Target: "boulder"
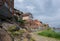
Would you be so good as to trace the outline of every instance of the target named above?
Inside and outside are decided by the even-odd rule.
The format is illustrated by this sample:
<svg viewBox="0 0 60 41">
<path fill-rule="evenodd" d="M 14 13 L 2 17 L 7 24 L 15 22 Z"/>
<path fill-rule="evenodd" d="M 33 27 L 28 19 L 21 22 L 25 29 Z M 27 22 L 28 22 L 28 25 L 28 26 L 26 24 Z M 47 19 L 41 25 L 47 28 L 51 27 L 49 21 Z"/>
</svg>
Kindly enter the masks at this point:
<svg viewBox="0 0 60 41">
<path fill-rule="evenodd" d="M 4 6 L 0 7 L 0 19 L 2 19 L 11 18 L 12 16 L 12 12 L 9 11 L 8 8 L 3 5 Z"/>
<path fill-rule="evenodd" d="M 12 37 L 11 37 L 5 29 L 1 28 L 0 29 L 0 41 L 13 41 Z"/>
</svg>

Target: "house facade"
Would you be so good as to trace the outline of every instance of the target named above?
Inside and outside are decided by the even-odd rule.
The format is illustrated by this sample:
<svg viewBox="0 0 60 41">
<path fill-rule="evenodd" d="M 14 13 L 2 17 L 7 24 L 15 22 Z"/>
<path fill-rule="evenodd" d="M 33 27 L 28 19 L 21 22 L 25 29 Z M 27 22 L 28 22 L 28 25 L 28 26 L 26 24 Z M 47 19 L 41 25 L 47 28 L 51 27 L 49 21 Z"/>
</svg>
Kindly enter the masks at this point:
<svg viewBox="0 0 60 41">
<path fill-rule="evenodd" d="M 18 20 L 22 19 L 22 16 L 23 12 L 19 10 L 15 9 L 14 10 L 14 17 L 18 19 L 16 20 Z"/>
<path fill-rule="evenodd" d="M 41 30 L 42 26 L 42 22 L 41 24 L 40 21 L 36 20 L 28 20 L 30 21 L 26 21 L 25 26 L 26 27 L 30 30 L 33 31 Z"/>
<path fill-rule="evenodd" d="M 43 30 L 49 29 L 49 24 L 43 24 L 42 28 L 43 26 Z"/>
<path fill-rule="evenodd" d="M 33 20 L 32 25 L 32 30 L 35 31 L 41 30 L 42 26 L 42 22 L 37 20 Z"/>
<path fill-rule="evenodd" d="M 25 20 L 32 20 L 33 18 L 33 17 L 31 13 L 25 13 L 22 15 L 22 19 Z"/>
</svg>

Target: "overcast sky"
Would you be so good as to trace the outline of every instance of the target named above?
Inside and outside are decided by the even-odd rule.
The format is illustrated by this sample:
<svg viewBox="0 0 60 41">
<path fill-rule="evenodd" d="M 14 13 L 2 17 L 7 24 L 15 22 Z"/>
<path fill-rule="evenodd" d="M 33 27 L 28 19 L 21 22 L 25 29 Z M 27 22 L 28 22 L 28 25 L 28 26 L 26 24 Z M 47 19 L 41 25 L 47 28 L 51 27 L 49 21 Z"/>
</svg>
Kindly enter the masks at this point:
<svg viewBox="0 0 60 41">
<path fill-rule="evenodd" d="M 59 27 L 60 25 L 60 0 L 15 0 L 15 8 L 24 12 L 31 12 L 33 15 L 35 20 L 36 19 L 37 19 L 45 23 L 47 23 L 51 26 L 55 27 Z"/>
</svg>

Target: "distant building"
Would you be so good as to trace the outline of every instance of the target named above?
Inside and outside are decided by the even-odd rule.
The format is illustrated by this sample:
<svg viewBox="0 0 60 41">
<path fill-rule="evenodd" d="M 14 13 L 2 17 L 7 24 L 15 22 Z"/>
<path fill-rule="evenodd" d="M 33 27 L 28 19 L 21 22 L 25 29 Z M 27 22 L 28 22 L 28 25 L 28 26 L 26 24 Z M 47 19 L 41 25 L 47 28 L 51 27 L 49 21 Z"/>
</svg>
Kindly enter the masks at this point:
<svg viewBox="0 0 60 41">
<path fill-rule="evenodd" d="M 22 14 L 23 14 L 23 12 L 19 10 L 15 9 L 14 10 L 14 14 L 15 14 L 19 16 Z"/>
<path fill-rule="evenodd" d="M 37 20 L 34 20 L 35 24 L 37 24 L 37 26 L 42 26 L 42 22 Z"/>
<path fill-rule="evenodd" d="M 32 24 L 33 28 L 32 26 L 33 30 L 41 30 L 42 28 L 42 22 L 37 20 L 33 20 Z"/>
<path fill-rule="evenodd" d="M 22 16 L 23 12 L 19 10 L 15 9 L 14 10 L 14 17 L 15 15 L 18 19 L 17 20 L 23 19 L 22 18 Z"/>
<path fill-rule="evenodd" d="M 43 31 L 44 30 L 49 28 L 49 24 L 43 24 L 42 27 Z"/>
<path fill-rule="evenodd" d="M 14 13 L 14 0 L 0 0 L 0 20 L 2 18 L 2 19 L 5 19 L 5 18 L 11 18 Z M 5 17 L 3 18 L 3 17 Z"/>
<path fill-rule="evenodd" d="M 32 20 L 33 17 L 31 13 L 25 13 L 22 15 L 22 19 L 25 20 Z"/>
<path fill-rule="evenodd" d="M 25 27 L 26 27 L 31 30 L 33 31 L 38 30 L 40 30 L 42 27 L 42 22 L 41 22 L 37 20 L 28 20 L 30 21 L 26 21 Z"/>
</svg>

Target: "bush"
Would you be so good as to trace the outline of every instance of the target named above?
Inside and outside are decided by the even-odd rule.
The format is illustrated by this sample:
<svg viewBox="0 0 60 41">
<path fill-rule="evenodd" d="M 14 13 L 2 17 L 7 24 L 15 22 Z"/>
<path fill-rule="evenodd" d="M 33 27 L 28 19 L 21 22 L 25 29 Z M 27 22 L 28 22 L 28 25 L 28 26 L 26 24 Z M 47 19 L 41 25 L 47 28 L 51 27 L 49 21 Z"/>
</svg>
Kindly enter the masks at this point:
<svg viewBox="0 0 60 41">
<path fill-rule="evenodd" d="M 15 30 L 16 28 L 16 26 L 13 26 L 9 27 L 8 31 L 13 37 L 16 36 L 17 36 L 24 33 L 26 31 L 22 30 Z"/>
<path fill-rule="evenodd" d="M 60 39 L 60 33 L 57 33 L 51 30 L 45 30 L 40 33 L 37 34 L 40 35 L 50 37 Z"/>
<path fill-rule="evenodd" d="M 11 32 L 12 37 L 13 36 L 17 36 L 23 34 L 25 32 L 22 30 L 17 31 Z"/>
<path fill-rule="evenodd" d="M 17 26 L 12 26 L 8 28 L 8 31 L 13 32 L 13 31 L 16 27 Z"/>
<path fill-rule="evenodd" d="M 31 38 L 30 41 L 35 41 L 35 39 Z"/>
</svg>

